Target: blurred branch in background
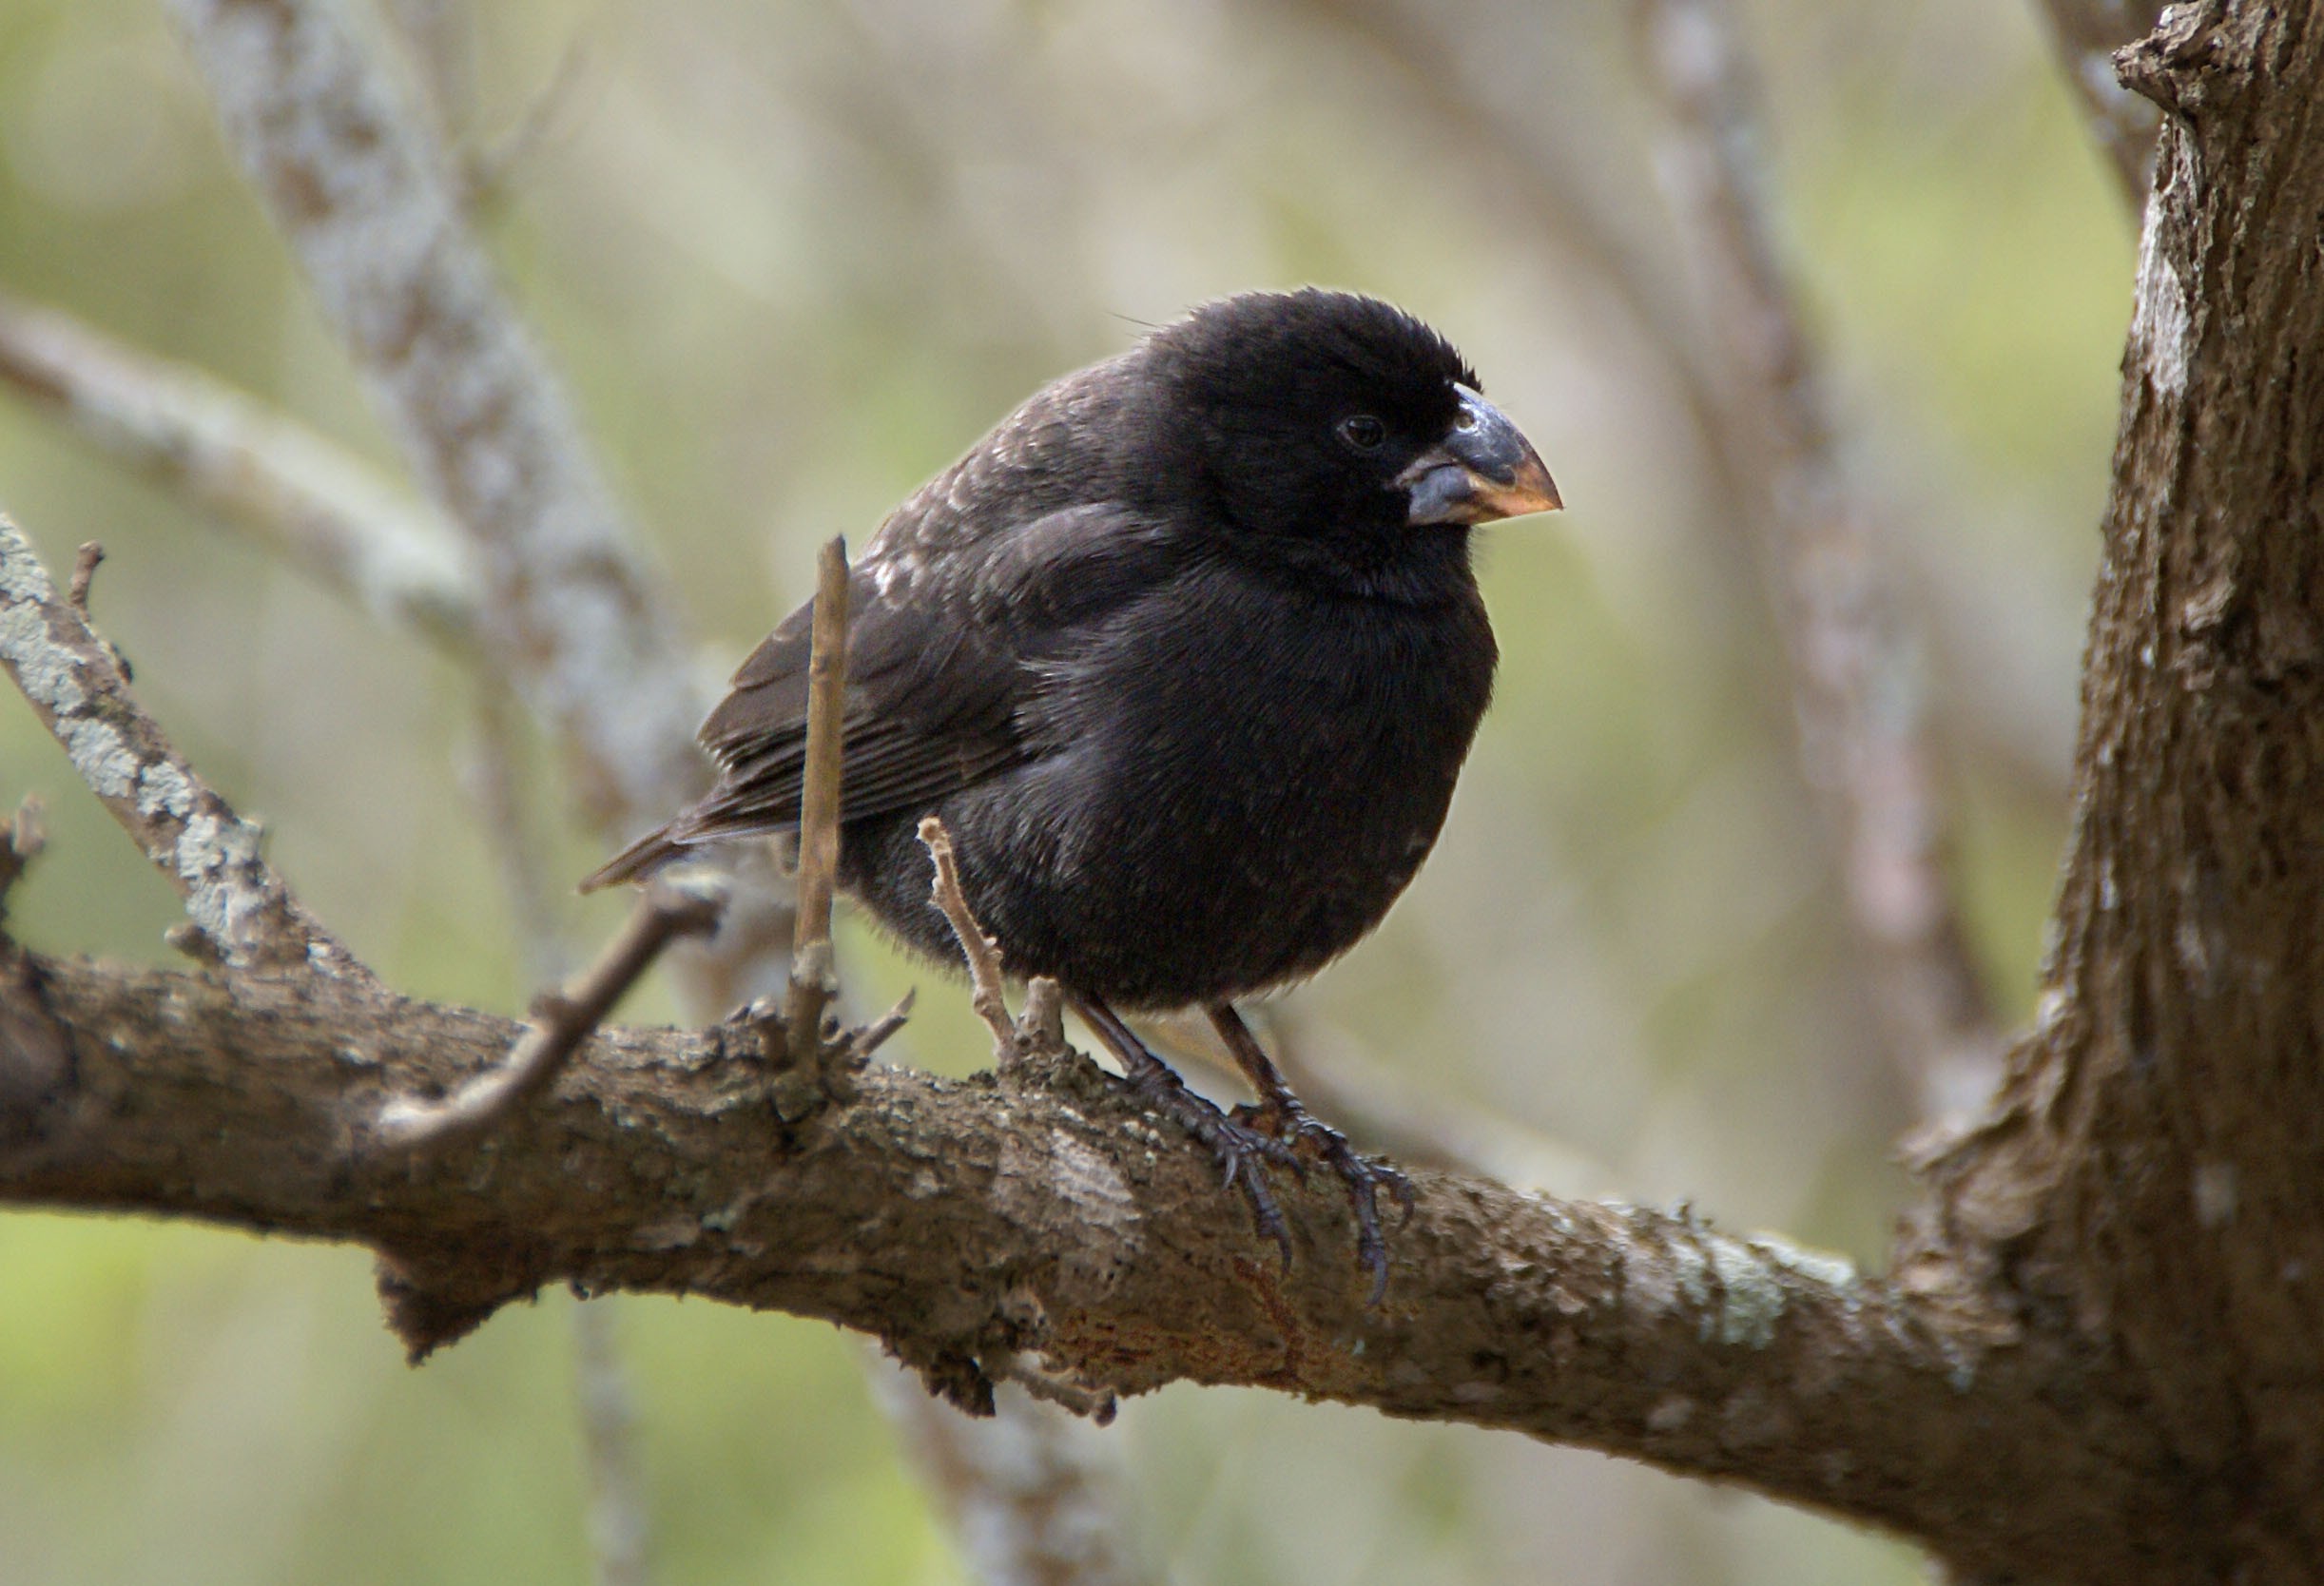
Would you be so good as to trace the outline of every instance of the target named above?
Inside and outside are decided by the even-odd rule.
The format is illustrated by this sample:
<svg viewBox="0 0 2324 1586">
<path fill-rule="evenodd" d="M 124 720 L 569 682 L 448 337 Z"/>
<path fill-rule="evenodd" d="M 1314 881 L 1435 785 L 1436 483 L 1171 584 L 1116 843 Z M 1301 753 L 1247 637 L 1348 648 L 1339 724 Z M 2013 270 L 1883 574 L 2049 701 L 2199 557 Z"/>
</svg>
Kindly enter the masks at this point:
<svg viewBox="0 0 2324 1586">
<path fill-rule="evenodd" d="M 1541 135 L 1530 106 L 1513 106 L 1453 48 L 1442 15 L 1409 0 L 1303 0 L 1301 9 L 1340 35 L 1362 42 L 1395 69 L 1398 81 L 1436 120 L 1458 133 L 1463 146 L 1501 167 L 1501 178 L 1489 184 L 1496 198 L 1520 209 L 1550 252 L 1580 267 L 1582 290 L 1609 299 L 1636 333 L 1641 346 L 1661 360 L 1675 400 L 1699 437 L 1706 465 L 1722 476 L 1734 465 L 1722 444 L 1724 432 L 1715 387 L 1686 336 L 1679 280 L 1650 250 L 1630 240 L 1553 142 Z"/>
<path fill-rule="evenodd" d="M 1765 462 L 1730 411 L 1717 352 L 1697 333 L 1685 267 L 1665 228 L 1618 207 L 1584 172 L 1574 133 L 1560 134 L 1524 77 L 1493 70 L 1493 54 L 1474 48 L 1475 30 L 1446 26 L 1443 13 L 1409 0 L 1306 0 L 1305 10 L 1370 46 L 1419 105 L 1449 131 L 1464 161 L 1475 156 L 1483 200 L 1523 217 L 1546 258 L 1543 273 L 1622 328 L 1614 360 L 1641 375 L 1674 417 L 1671 459 L 1693 463 L 1692 511 L 1684 518 L 1702 553 L 1694 564 L 1726 593 L 1715 604 L 1725 611 L 1751 613 L 1765 609 L 1753 585 L 1763 571 L 1733 526 L 1738 512 L 1767 492 Z M 1871 1001 L 1827 952 L 1798 965 L 1786 993 L 1797 1009 L 1815 1009 L 1818 1025 L 1796 1059 L 1839 1094 L 1860 1094 L 1879 1131 L 1893 1132 L 1918 1114 L 1919 1075 L 1908 1075 L 1901 1093 L 1885 1069 L 1864 1075 L 1862 1055 L 1886 1038 Z M 1742 651 L 1720 658 L 1721 675 L 1736 683 L 1736 706 L 1753 718 L 1769 764 L 1785 778 L 1797 775 L 1797 759 L 1781 746 L 1793 725 L 1782 688 L 1764 683 L 1781 638 L 1779 623 L 1755 623 Z M 1826 888 L 1801 886 L 1811 928 L 1844 937 L 1850 927 Z M 1818 849 L 1819 832 L 1802 827 L 1796 865 L 1813 880 L 1840 862 Z"/>
<path fill-rule="evenodd" d="M 0 294 L 0 380 L 92 443 L 181 494 L 226 526 L 250 535 L 300 570 L 392 627 L 405 628 L 465 657 L 478 647 L 475 578 L 466 553 L 441 524 L 357 456 L 273 408 L 192 367 L 131 349 L 68 315 Z"/>
<path fill-rule="evenodd" d="M 572 1311 L 580 1436 L 587 1473 L 589 1536 L 594 1586 L 648 1586 L 654 1576 L 651 1518 L 644 1487 L 635 1401 L 615 1326 L 617 1314 L 610 1301 L 581 1299 Z"/>
<path fill-rule="evenodd" d="M 1578 268 L 1561 286 L 1609 304 L 1661 372 L 1660 389 L 1694 434 L 1705 477 L 1700 521 L 1709 549 L 1718 553 L 1734 504 L 1765 493 L 1764 473 L 1746 430 L 1733 422 L 1717 352 L 1705 353 L 1682 269 L 1672 266 L 1663 237 L 1622 225 L 1545 126 L 1540 106 L 1491 78 L 1455 46 L 1462 31 L 1411 0 L 1303 0 L 1300 10 L 1368 48 L 1427 115 L 1456 134 L 1463 154 L 1478 154 L 1499 171 L 1488 191 L 1525 218 L 1551 255 Z M 1975 692 L 1961 710 L 1962 726 L 2033 802 L 2063 802 L 2070 711 L 2032 712 L 2024 702 L 2025 658 L 2013 652 L 1964 670 L 1950 681 Z M 2056 0 L 2055 12 L 2104 11 L 2112 0 Z M 1945 614 L 1985 634 L 1988 612 L 1980 609 Z M 2152 107 L 2122 94 L 2121 115 L 2134 125 Z M 1714 554 L 1710 565 L 1746 579 L 1745 565 Z M 2105 48 L 2139 36 L 2121 21 Z M 2101 54 L 2105 85 L 2113 82 L 2111 63 Z M 2131 10 L 2156 9 L 2148 0 L 2134 0 Z"/>
<path fill-rule="evenodd" d="M 447 157 L 390 69 L 375 59 L 334 0 L 256 7 L 217 0 L 172 0 L 167 8 L 214 98 L 227 138 L 427 493 L 474 547 L 487 597 L 487 647 L 537 715 L 567 741 L 581 803 L 601 829 L 633 825 L 676 806 L 699 787 L 703 767 L 686 733 L 702 704 L 687 668 L 675 616 L 588 448 L 567 399 L 467 225 Z"/>
<path fill-rule="evenodd" d="M 645 1496 L 634 1395 L 617 1338 L 613 1304 L 579 1296 L 571 1313 L 579 1435 L 586 1475 L 587 1528 L 594 1586 L 646 1586 L 653 1578 L 651 1518 Z M 523 730 L 508 689 L 491 675 L 477 675 L 474 743 L 466 781 L 497 864 L 512 918 L 520 936 L 527 977 L 536 986 L 557 985 L 569 973 L 571 955 L 530 810 L 536 808 L 524 774 Z"/>
<path fill-rule="evenodd" d="M 2050 33 L 2063 74 L 2087 113 L 2090 127 L 2116 174 L 2134 218 L 2143 212 L 2146 204 L 2160 118 L 2155 104 L 2122 86 L 2116 73 L 2114 54 L 2155 29 L 2165 0 L 2043 0 L 2036 8 Z"/>
<path fill-rule="evenodd" d="M 1641 12 L 1651 64 L 1671 121 L 1662 170 L 1704 292 L 1704 338 L 1718 359 L 1724 422 L 1760 464 L 1751 509 L 1764 580 L 1777 606 L 1791 663 L 1799 747 L 1808 780 L 1831 804 L 1848 910 L 1866 955 L 1893 1051 L 1927 1124 L 1943 1131 L 1965 1122 L 1991 1094 L 2000 1074 L 2000 1037 L 1980 969 L 1973 961 L 1949 871 L 1947 822 L 1915 649 L 1884 568 L 1869 506 L 1845 475 L 1803 312 L 1780 261 L 1763 191 L 1756 84 L 1728 0 L 1647 0 Z"/>
<path fill-rule="evenodd" d="M 1033 1398 L 1024 1387 L 1004 1382 L 996 1388 L 992 1417 L 973 1420 L 931 1394 L 918 1374 L 866 1349 L 866 1372 L 877 1402 L 898 1432 L 906 1457 L 949 1520 L 970 1572 L 987 1586 L 1134 1586 L 1152 1577 L 1136 1565 L 1122 1523 L 1126 1508 L 1117 1442 L 1089 1423 Z"/>
</svg>

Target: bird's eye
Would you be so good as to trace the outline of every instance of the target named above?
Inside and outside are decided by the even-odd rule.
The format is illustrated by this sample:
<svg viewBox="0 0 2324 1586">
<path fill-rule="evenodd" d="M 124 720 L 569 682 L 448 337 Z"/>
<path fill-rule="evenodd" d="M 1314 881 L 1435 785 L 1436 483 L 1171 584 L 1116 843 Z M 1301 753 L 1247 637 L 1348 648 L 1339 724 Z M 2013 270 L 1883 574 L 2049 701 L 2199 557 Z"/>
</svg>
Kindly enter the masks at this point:
<svg viewBox="0 0 2324 1586">
<path fill-rule="evenodd" d="M 1386 431 L 1383 422 L 1372 415 L 1359 414 L 1344 419 L 1337 425 L 1337 433 L 1342 440 L 1352 449 L 1359 452 L 1369 452 L 1380 446 L 1385 438 Z"/>
</svg>

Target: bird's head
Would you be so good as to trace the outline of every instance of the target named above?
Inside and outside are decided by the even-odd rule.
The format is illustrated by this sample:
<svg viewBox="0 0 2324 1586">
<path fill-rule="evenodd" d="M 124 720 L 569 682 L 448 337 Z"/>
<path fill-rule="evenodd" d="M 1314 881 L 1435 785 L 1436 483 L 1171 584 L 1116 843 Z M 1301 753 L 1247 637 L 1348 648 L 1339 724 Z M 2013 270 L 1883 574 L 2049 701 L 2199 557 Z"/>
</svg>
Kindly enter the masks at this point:
<svg viewBox="0 0 2324 1586">
<path fill-rule="evenodd" d="M 1240 543 L 1257 554 L 1330 572 L 1386 573 L 1400 564 L 1460 554 L 1471 526 L 1561 505 L 1550 475 L 1523 434 L 1481 393 L 1476 374 L 1442 336 L 1414 317 L 1377 299 L 1310 288 L 1289 293 L 1250 293 L 1210 303 L 1152 336 L 1143 352 L 1167 396 L 1178 479 L 1207 493 Z"/>
</svg>

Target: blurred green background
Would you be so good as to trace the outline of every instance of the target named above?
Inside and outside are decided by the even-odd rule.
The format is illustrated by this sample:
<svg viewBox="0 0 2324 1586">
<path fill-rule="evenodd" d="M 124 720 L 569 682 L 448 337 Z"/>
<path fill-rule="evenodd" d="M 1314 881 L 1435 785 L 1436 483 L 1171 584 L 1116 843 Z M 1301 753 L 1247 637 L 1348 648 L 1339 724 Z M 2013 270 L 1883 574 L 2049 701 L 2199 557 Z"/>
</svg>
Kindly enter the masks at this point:
<svg viewBox="0 0 2324 1586">
<path fill-rule="evenodd" d="M 1213 294 L 1317 280 L 1392 297 L 1451 334 L 1552 465 L 1571 510 L 1490 533 L 1483 580 L 1505 653 L 1500 690 L 1437 855 L 1378 936 L 1289 1001 L 1295 1031 L 1538 1139 L 1552 1186 L 1695 1207 L 1878 1261 L 1902 1185 L 1887 1152 L 1910 1113 L 1849 953 L 1825 829 L 1796 766 L 1782 654 L 1747 547 L 1676 397 L 1669 345 L 1687 343 L 1688 270 L 1654 180 L 1656 121 L 1620 0 L 406 0 L 453 133 L 491 178 L 478 217 L 721 674 L 806 590 L 815 542 L 854 535 L 1035 387 Z M 1769 74 L 1771 190 L 1821 336 L 1849 469 L 1871 499 L 1922 642 L 1977 947 L 2012 1018 L 2027 999 L 2060 840 L 2075 673 L 2128 306 L 2134 226 L 2018 0 L 1753 0 L 1742 10 Z M 582 1580 L 588 1573 L 570 1297 L 515 1309 L 417 1372 L 379 1326 L 364 1254 L 110 1219 L 0 1218 L 0 1583 Z M 402 988 L 513 1011 L 530 989 L 468 786 L 474 705 L 464 680 L 413 639 L 375 628 L 10 399 L 0 401 L 0 500 L 62 569 L 84 538 L 107 544 L 95 607 L 183 750 L 271 833 L 272 855 L 317 910 Z M 1139 1554 L 1170 1582 L 1861 1582 L 1917 1578 L 1910 1551 L 1803 1515 L 1576 1452 L 1250 1393 L 1176 1389 L 1128 1405 L 1114 1428 Z M 394 470 L 396 457 L 216 135 L 203 93 L 147 0 L 0 0 L 0 285 L 258 392 Z M 823 1326 L 693 1304 L 609 1300 L 634 1382 L 660 1580 L 961 1581 L 967 1570 L 871 1400 L 858 1344 Z M 10 903 L 10 926 L 38 948 L 162 959 L 175 900 L 75 781 L 28 708 L 0 703 L 0 798 L 48 797 L 53 845 Z M 962 994 L 932 981 L 894 1059 L 959 1072 L 983 1053 Z M 853 931 L 843 964 L 866 1006 L 922 977 Z M 535 794 L 565 876 L 595 861 L 534 746 Z M 574 906 L 575 939 L 602 935 L 618 905 Z M 629 1017 L 676 1016 L 657 989 Z"/>
</svg>

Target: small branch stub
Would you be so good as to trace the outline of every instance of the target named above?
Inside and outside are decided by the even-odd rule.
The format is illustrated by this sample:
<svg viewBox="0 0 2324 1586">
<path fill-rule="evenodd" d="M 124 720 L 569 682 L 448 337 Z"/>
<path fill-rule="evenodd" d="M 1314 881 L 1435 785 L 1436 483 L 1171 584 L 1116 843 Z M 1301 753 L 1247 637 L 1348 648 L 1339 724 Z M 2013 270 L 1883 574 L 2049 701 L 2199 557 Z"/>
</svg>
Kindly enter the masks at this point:
<svg viewBox="0 0 2324 1586">
<path fill-rule="evenodd" d="M 867 1059 L 907 1022 L 916 998 L 916 991 L 908 988 L 895 1005 L 885 1014 L 851 1033 L 843 1044 L 851 1061 L 860 1063 Z"/>
<path fill-rule="evenodd" d="M 44 804 L 37 795 L 26 794 L 13 816 L 0 822 L 0 913 L 4 913 L 9 893 L 45 846 L 47 840 Z"/>
<path fill-rule="evenodd" d="M 1022 1009 L 1014 1028 L 1019 1051 L 1029 1054 L 1058 1054 L 1066 1049 L 1063 1023 L 1064 997 L 1059 983 L 1049 977 L 1035 977 L 1028 982 Z"/>
<path fill-rule="evenodd" d="M 95 571 L 105 558 L 105 551 L 100 542 L 92 540 L 83 543 L 78 549 L 74 567 L 68 585 L 68 600 L 73 609 L 87 620 L 90 590 Z"/>
</svg>

